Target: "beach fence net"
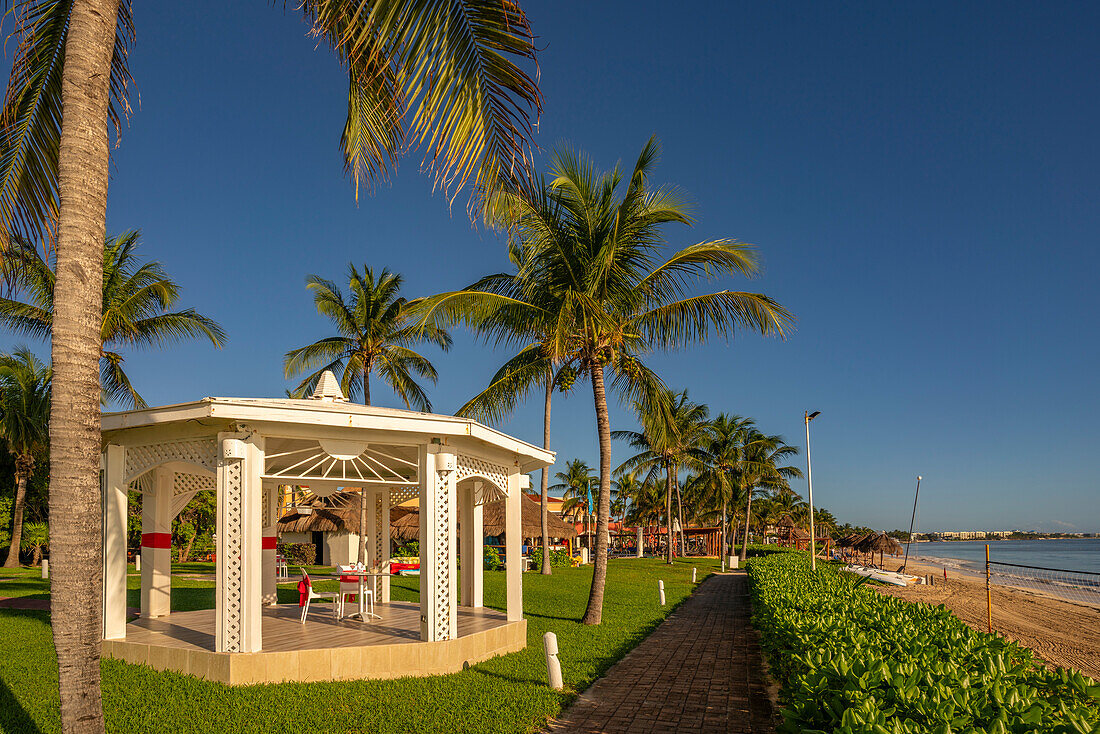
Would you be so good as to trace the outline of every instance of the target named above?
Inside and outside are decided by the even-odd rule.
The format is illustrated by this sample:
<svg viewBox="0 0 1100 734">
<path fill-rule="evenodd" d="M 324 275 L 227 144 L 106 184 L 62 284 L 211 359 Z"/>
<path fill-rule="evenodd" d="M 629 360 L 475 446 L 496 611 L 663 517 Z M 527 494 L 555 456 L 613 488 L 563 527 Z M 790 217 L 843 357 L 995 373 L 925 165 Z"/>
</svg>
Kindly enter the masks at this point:
<svg viewBox="0 0 1100 734">
<path fill-rule="evenodd" d="M 1100 573 L 1034 566 L 989 560 L 987 564 L 989 581 L 994 584 L 1024 588 L 1065 600 L 1086 605 L 1100 607 Z"/>
</svg>

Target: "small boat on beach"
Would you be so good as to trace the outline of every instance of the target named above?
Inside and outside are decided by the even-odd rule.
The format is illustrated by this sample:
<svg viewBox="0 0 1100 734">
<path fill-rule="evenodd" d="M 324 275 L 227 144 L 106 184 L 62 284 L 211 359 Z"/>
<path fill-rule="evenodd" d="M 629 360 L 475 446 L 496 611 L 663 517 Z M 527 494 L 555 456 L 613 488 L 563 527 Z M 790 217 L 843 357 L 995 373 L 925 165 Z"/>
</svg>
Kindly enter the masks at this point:
<svg viewBox="0 0 1100 734">
<path fill-rule="evenodd" d="M 863 577 L 868 577 L 874 580 L 884 583 L 897 586 L 906 586 L 923 583 L 922 577 L 907 574 L 885 571 L 878 569 L 855 565 L 847 565 L 844 570 Z"/>
</svg>

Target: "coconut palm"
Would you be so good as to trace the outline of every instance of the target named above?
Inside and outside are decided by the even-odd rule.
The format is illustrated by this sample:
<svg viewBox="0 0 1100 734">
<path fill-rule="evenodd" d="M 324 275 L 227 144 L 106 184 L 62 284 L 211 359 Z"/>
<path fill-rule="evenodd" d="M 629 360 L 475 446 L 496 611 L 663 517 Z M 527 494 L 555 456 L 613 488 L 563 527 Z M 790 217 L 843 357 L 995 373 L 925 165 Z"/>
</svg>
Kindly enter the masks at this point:
<svg viewBox="0 0 1100 734">
<path fill-rule="evenodd" d="M 588 159 L 563 148 L 552 159 L 551 174 L 528 185 L 507 182 L 484 195 L 490 218 L 508 223 L 509 230 L 521 243 L 519 265 L 524 284 L 537 284 L 540 293 L 551 294 L 547 303 L 526 292 L 522 312 L 541 310 L 537 323 L 552 325 L 542 342 L 543 355 L 561 365 L 555 378 L 567 385 L 576 377 L 587 378 L 592 387 L 600 451 L 596 549 L 592 586 L 583 622 L 597 625 L 601 618 L 607 567 L 607 531 L 611 493 L 611 429 L 607 406 L 607 376 L 622 399 L 643 403 L 653 400 L 662 384 L 641 359 L 652 350 L 667 350 L 730 335 L 740 326 L 768 335 L 782 335 L 793 319 L 783 307 L 764 295 L 725 291 L 699 295 L 689 291 L 698 280 L 736 274 L 751 276 L 758 272 L 759 262 L 753 247 L 727 239 L 694 244 L 663 258 L 662 226 L 669 223 L 691 224 L 685 205 L 671 189 L 651 187 L 649 180 L 658 155 L 658 142 L 652 138 L 645 146 L 628 176 L 618 167 L 609 172 L 599 172 Z M 495 309 L 511 309 L 519 300 L 504 292 L 482 299 L 480 319 Z M 546 372 L 531 371 L 526 384 L 540 384 Z M 504 334 L 501 342 L 520 345 L 528 343 L 511 334 Z"/>
<path fill-rule="evenodd" d="M 423 299 L 416 307 L 422 323 L 444 328 L 463 322 L 488 342 L 521 345 L 516 355 L 507 360 L 490 379 L 488 386 L 456 411 L 456 415 L 491 423 L 502 422 L 536 385 L 543 389 L 543 448 L 549 448 L 552 397 L 555 386 L 565 392 L 570 384 L 555 380 L 555 364 L 563 356 L 554 354 L 551 339 L 553 328 L 551 317 L 558 309 L 553 306 L 555 295 L 543 287 L 544 283 L 529 281 L 522 265 L 525 255 L 522 240 L 513 238 L 509 243 L 509 258 L 516 272 L 488 275 L 463 289 Z M 542 546 L 541 574 L 552 574 L 549 528 L 549 466 L 541 470 L 541 495 L 540 499 Z M 512 231 L 515 224 L 507 209 L 486 210 L 486 218 L 491 225 Z M 549 204 L 543 199 L 539 204 L 544 207 Z"/>
<path fill-rule="evenodd" d="M 100 289 L 97 279 L 105 230 L 111 125 L 127 113 L 127 53 L 134 35 L 130 0 L 20 0 L 13 9 L 15 50 L 0 126 L 0 232 L 16 232 L 37 243 L 56 232 L 59 298 L 52 345 L 55 370 L 51 442 L 51 514 L 58 571 L 54 575 L 51 622 L 58 656 L 61 721 L 65 731 L 103 730 L 98 647 L 99 614 L 86 608 L 100 586 L 98 471 L 100 405 L 98 384 Z M 349 76 L 348 115 L 341 138 L 346 168 L 357 184 L 382 179 L 406 147 L 421 147 L 439 185 L 454 193 L 472 177 L 478 185 L 524 169 L 529 163 L 529 140 L 542 99 L 536 83 L 515 61 L 535 58 L 533 35 L 525 14 L 516 3 L 491 0 L 368 0 L 362 3 L 307 0 L 298 4 L 313 33 L 332 47 Z"/>
<path fill-rule="evenodd" d="M 781 435 L 766 435 L 758 431 L 753 431 L 745 438 L 744 459 L 741 469 L 741 484 L 745 491 L 745 513 L 744 536 L 739 558 L 743 562 L 747 557 L 747 548 L 752 517 L 752 501 L 754 496 L 763 492 L 776 491 L 788 488 L 788 479 L 803 476 L 797 467 L 782 464 L 787 460 L 798 454 L 798 448 L 785 443 Z"/>
<path fill-rule="evenodd" d="M 35 463 L 34 453 L 46 446 L 48 439 L 49 399 L 51 368 L 40 363 L 29 349 L 21 348 L 10 354 L 0 354 L 0 434 L 13 458 L 15 467 L 15 494 L 12 510 L 13 523 L 10 547 L 3 567 L 13 568 L 18 566 L 27 484 L 34 471 Z"/>
<path fill-rule="evenodd" d="M 431 362 L 411 347 L 421 343 L 431 343 L 446 351 L 453 343 L 446 330 L 433 326 L 418 326 L 410 315 L 410 303 L 400 295 L 402 277 L 383 268 L 376 276 L 372 268 L 364 266 L 362 273 L 350 262 L 347 273 L 349 289 L 348 297 L 331 281 L 312 275 L 307 278 L 307 288 L 312 292 L 317 310 L 334 324 L 337 334 L 288 352 L 285 356 L 284 369 L 287 378 L 314 368 L 295 388 L 294 393 L 298 398 L 312 391 L 325 371 L 341 372 L 341 389 L 350 400 L 361 396 L 364 405 L 371 405 L 370 375 L 377 373 L 409 407 L 431 412 L 431 401 L 412 373 L 436 383 L 438 374 Z M 360 527 L 367 527 L 367 493 L 361 492 Z M 367 533 L 360 533 L 358 561 L 366 563 Z"/>
<path fill-rule="evenodd" d="M 620 466 L 619 471 L 638 469 L 647 471 L 650 481 L 663 471 L 665 477 L 667 533 L 668 543 L 666 562 L 672 564 L 673 532 L 672 498 L 674 493 L 680 499 L 678 475 L 682 467 L 703 467 L 707 459 L 704 448 L 709 439 L 710 428 L 708 407 L 691 402 L 686 391 L 675 393 L 666 389 L 658 400 L 634 403 L 633 407 L 642 426 L 642 431 L 614 431 L 611 438 L 627 441 L 631 447 L 640 450 Z M 683 532 L 682 499 L 678 516 L 681 529 L 681 556 L 685 553 Z"/>
<path fill-rule="evenodd" d="M 362 272 L 349 262 L 347 273 L 349 291 L 347 297 L 335 283 L 315 275 L 307 277 L 307 287 L 312 293 L 317 310 L 331 321 L 337 333 L 285 354 L 284 368 L 287 378 L 313 369 L 293 390 L 299 398 L 313 390 L 325 370 L 340 373 L 341 388 L 349 399 L 361 398 L 365 405 L 371 405 L 371 375 L 378 374 L 408 406 L 430 413 L 432 403 L 413 375 L 435 382 L 439 375 L 429 360 L 411 348 L 417 344 L 431 343 L 446 351 L 453 343 L 446 330 L 432 326 L 420 327 L 410 315 L 410 303 L 399 295 L 403 278 L 384 269 L 376 274 L 372 268 L 364 266 Z"/>
<path fill-rule="evenodd" d="M 593 476 L 592 471 L 582 459 L 575 459 L 567 462 L 565 471 L 555 473 L 555 477 L 559 482 L 549 488 L 563 493 L 562 516 L 570 517 L 576 522 L 578 518 L 583 518 L 586 525 L 586 534 L 592 510 L 591 501 L 593 487 L 597 479 Z"/>
<path fill-rule="evenodd" d="M 164 347 L 191 338 L 206 338 L 218 349 L 225 343 L 226 333 L 215 321 L 191 309 L 171 311 L 180 298 L 180 288 L 158 261 L 142 262 L 138 253 L 141 242 L 141 231 L 132 230 L 105 240 L 103 248 L 102 311 L 100 334 L 100 378 L 103 404 L 115 402 L 131 408 L 147 406 L 124 369 L 124 357 L 117 347 L 132 348 Z M 18 237 L 12 241 L 12 276 L 16 290 L 15 298 L 0 298 L 0 324 L 16 333 L 37 338 L 49 338 L 53 331 L 55 299 L 56 271 L 28 241 Z"/>
<path fill-rule="evenodd" d="M 704 465 L 692 484 L 692 490 L 716 508 L 720 508 L 721 528 L 721 544 L 723 557 L 731 546 L 729 528 L 729 509 L 742 501 L 745 493 L 740 481 L 744 455 L 745 440 L 755 426 L 752 419 L 722 413 L 711 422 L 710 439 L 705 448 Z"/>
</svg>

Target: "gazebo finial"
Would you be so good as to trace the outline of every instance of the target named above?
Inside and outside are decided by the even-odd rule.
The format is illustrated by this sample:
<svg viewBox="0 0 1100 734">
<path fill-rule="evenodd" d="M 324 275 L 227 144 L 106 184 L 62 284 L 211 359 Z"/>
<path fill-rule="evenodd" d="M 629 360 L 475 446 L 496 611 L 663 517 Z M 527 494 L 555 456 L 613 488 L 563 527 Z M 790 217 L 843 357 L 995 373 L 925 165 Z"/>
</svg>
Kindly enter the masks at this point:
<svg viewBox="0 0 1100 734">
<path fill-rule="evenodd" d="M 344 395 L 334 374 L 329 370 L 325 370 L 321 376 L 310 398 L 310 399 L 328 402 L 347 402 L 347 398 Z"/>
</svg>

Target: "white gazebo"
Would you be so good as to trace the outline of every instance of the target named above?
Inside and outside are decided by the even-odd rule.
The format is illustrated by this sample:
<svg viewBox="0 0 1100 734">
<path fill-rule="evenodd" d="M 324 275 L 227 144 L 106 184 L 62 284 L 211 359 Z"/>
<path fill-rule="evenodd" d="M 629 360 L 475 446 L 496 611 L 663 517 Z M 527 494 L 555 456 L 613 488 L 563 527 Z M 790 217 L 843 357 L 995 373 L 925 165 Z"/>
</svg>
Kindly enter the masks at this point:
<svg viewBox="0 0 1100 734">
<path fill-rule="evenodd" d="M 522 617 L 521 500 L 529 481 L 526 473 L 553 463 L 554 454 L 467 419 L 348 403 L 331 373 L 326 373 L 310 399 L 206 398 L 196 402 L 103 415 L 102 421 L 104 526 L 103 648 L 106 655 L 231 683 L 376 677 L 445 672 L 526 645 L 526 625 Z M 368 495 L 368 566 L 384 566 L 389 560 L 389 508 L 413 498 L 420 500 L 420 605 L 391 601 L 389 578 L 377 578 L 374 592 L 382 619 L 374 623 L 339 621 L 312 612 L 305 626 L 298 622 L 297 610 L 277 606 L 275 557 L 277 491 L 280 485 L 306 486 L 320 497 L 345 487 L 361 488 Z M 171 522 L 198 492 L 216 491 L 216 609 L 193 612 L 171 612 Z M 503 498 L 506 506 L 506 614 L 482 608 L 481 505 Z M 127 493 L 143 493 L 140 618 L 127 623 Z M 464 520 L 458 537 L 456 518 L 460 512 Z"/>
</svg>

